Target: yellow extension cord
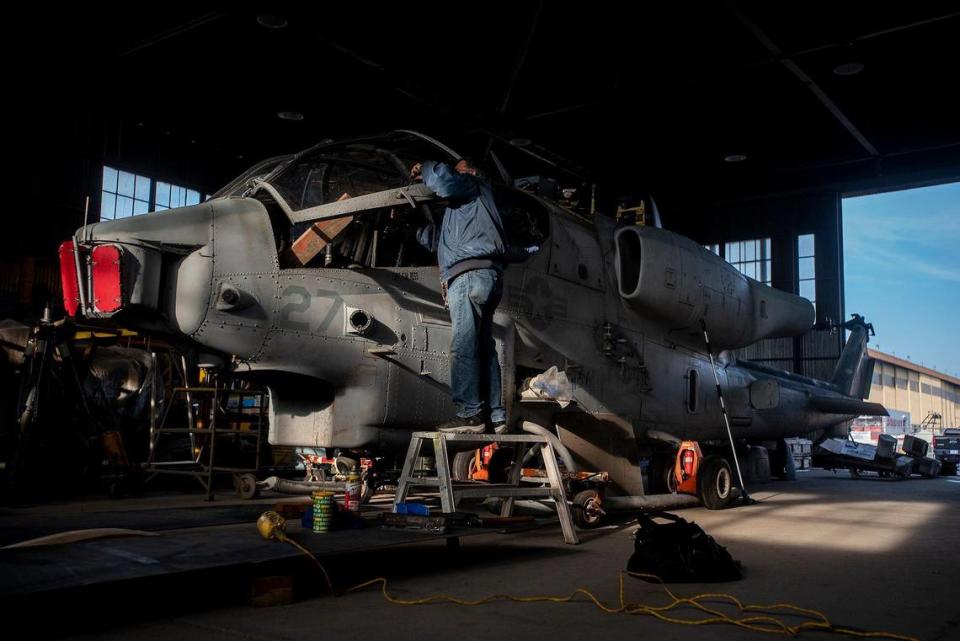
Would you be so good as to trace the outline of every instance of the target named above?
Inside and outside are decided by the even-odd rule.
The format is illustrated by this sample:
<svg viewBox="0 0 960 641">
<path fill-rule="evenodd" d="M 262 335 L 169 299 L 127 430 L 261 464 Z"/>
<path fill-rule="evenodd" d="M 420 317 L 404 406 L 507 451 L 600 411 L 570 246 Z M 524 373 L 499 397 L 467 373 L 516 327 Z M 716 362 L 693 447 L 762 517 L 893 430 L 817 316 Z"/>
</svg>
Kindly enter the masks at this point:
<svg viewBox="0 0 960 641">
<path fill-rule="evenodd" d="M 615 607 L 606 604 L 587 589 L 580 586 L 568 595 L 542 595 L 520 596 L 505 594 L 495 594 L 472 600 L 442 594 L 414 599 L 402 599 L 391 595 L 387 588 L 388 582 L 384 576 L 372 579 L 347 589 L 345 593 L 356 592 L 380 583 L 382 594 L 387 601 L 396 605 L 412 606 L 447 603 L 465 606 L 476 606 L 498 601 L 525 603 L 570 603 L 581 595 L 605 614 L 649 615 L 667 623 L 696 626 L 714 624 L 726 624 L 758 632 L 789 635 L 794 636 L 805 630 L 816 630 L 863 638 L 882 638 L 903 641 L 920 641 L 915 637 L 884 631 L 861 631 L 834 625 L 822 612 L 786 603 L 763 605 L 744 604 L 732 595 L 720 593 L 705 593 L 690 597 L 677 596 L 655 575 L 622 571 L 619 576 L 619 604 Z M 625 579 L 627 575 L 655 580 L 672 600 L 669 604 L 661 606 L 627 602 Z M 313 560 L 320 569 L 331 594 L 336 594 L 329 576 L 322 564 L 310 551 L 283 534 L 275 535 L 279 540 L 289 543 Z M 667 612 L 684 605 L 692 607 L 709 615 L 705 618 L 686 619 L 667 616 Z M 755 612 L 751 616 L 736 618 L 705 605 L 709 601 L 732 604 L 742 613 Z M 792 626 L 773 615 L 771 611 L 785 611 L 808 620 Z"/>
</svg>

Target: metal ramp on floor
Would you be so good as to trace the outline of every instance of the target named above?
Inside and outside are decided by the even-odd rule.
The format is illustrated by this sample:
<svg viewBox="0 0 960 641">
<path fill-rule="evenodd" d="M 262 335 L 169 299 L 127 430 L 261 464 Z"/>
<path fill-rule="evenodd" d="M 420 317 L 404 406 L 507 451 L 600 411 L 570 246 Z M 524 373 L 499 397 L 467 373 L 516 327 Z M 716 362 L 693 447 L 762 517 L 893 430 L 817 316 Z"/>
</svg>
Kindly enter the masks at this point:
<svg viewBox="0 0 960 641">
<path fill-rule="evenodd" d="M 576 534 L 554 448 L 546 437 L 532 434 L 467 434 L 436 432 L 413 432 L 396 492 L 394 508 L 405 501 L 411 488 L 418 487 L 436 488 L 439 493 L 443 512 L 450 513 L 455 511 L 457 502 L 464 498 L 504 498 L 500 516 L 511 516 L 515 500 L 519 498 L 552 499 L 555 503 L 565 542 L 569 544 L 578 544 L 579 540 Z M 452 479 L 448 443 L 481 447 L 491 443 L 514 444 L 519 450 L 514 458 L 518 462 L 511 468 L 508 483 L 498 484 L 473 481 L 456 481 Z M 525 450 L 533 447 L 541 447 L 549 485 L 545 486 L 521 486 L 521 461 Z M 417 476 L 414 471 L 425 442 L 431 442 L 435 452 L 437 476 Z"/>
</svg>

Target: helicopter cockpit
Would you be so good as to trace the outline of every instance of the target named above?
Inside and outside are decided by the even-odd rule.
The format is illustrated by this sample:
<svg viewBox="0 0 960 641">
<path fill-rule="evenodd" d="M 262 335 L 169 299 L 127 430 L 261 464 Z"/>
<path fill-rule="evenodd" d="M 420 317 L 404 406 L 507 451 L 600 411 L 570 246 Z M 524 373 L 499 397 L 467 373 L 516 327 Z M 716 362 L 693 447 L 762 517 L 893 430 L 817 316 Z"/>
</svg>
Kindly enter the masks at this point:
<svg viewBox="0 0 960 641">
<path fill-rule="evenodd" d="M 312 267 L 358 268 L 428 266 L 436 265 L 436 256 L 417 242 L 417 231 L 426 225 L 441 225 L 446 204 L 420 185 L 411 183 L 409 172 L 415 162 L 432 159 L 454 163 L 461 157 L 447 147 L 427 137 L 411 132 L 394 132 L 386 136 L 329 144 L 322 143 L 297 155 L 274 159 L 272 169 L 263 162 L 214 197 L 253 197 L 264 203 L 270 213 L 281 269 Z M 540 247 L 549 233 L 548 214 L 543 204 L 533 197 L 493 183 L 495 198 L 503 220 L 509 246 L 521 248 Z"/>
</svg>

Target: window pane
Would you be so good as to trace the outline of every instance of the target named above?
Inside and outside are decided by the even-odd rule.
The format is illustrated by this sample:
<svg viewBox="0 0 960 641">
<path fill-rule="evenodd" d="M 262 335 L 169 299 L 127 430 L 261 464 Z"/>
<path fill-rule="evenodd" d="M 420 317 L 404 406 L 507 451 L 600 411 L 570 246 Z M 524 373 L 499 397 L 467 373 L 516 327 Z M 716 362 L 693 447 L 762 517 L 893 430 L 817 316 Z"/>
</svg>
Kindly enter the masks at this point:
<svg viewBox="0 0 960 641">
<path fill-rule="evenodd" d="M 816 300 L 816 294 L 815 281 L 809 280 L 811 281 L 801 281 L 799 284 L 799 296 L 806 298 L 812 302 Z"/>
<path fill-rule="evenodd" d="M 134 187 L 135 175 L 131 173 L 120 171 L 119 173 L 118 190 L 118 194 L 132 197 L 134 194 Z"/>
<path fill-rule="evenodd" d="M 170 185 L 166 183 L 157 181 L 156 188 L 155 203 L 158 207 L 161 206 L 168 208 L 170 204 Z"/>
<path fill-rule="evenodd" d="M 135 191 L 135 198 L 145 201 L 149 201 L 150 185 L 150 179 L 142 176 L 136 176 Z"/>
<path fill-rule="evenodd" d="M 815 255 L 815 243 L 813 234 L 807 234 L 798 236 L 798 257 L 807 257 Z"/>
<path fill-rule="evenodd" d="M 164 211 L 169 209 L 168 207 L 159 205 L 155 207 L 155 211 L 159 212 L 160 211 Z"/>
<path fill-rule="evenodd" d="M 182 207 L 184 204 L 184 190 L 182 187 L 171 185 L 171 198 L 170 203 L 171 207 Z"/>
<path fill-rule="evenodd" d="M 105 192 L 101 192 L 101 207 L 100 216 L 101 220 L 111 220 L 114 218 L 114 214 L 116 202 L 116 198 L 113 193 Z"/>
<path fill-rule="evenodd" d="M 760 257 L 766 259 L 771 256 L 771 239 L 767 238 L 760 241 L 761 255 Z"/>
<path fill-rule="evenodd" d="M 192 190 L 187 190 L 186 195 L 186 205 L 197 205 L 200 201 L 200 193 Z"/>
<path fill-rule="evenodd" d="M 116 193 L 118 176 L 118 170 L 105 166 L 103 168 L 103 173 L 102 190 L 108 191 Z"/>
<path fill-rule="evenodd" d="M 813 279 L 815 276 L 815 258 L 811 257 L 807 258 L 800 258 L 798 264 L 798 275 L 801 280 Z"/>
<path fill-rule="evenodd" d="M 136 215 L 144 214 L 149 212 L 149 205 L 147 201 L 135 200 L 133 208 L 133 214 Z"/>
<path fill-rule="evenodd" d="M 756 259 L 756 241 L 746 241 L 743 254 L 743 261 L 752 261 Z"/>
<path fill-rule="evenodd" d="M 115 217 L 117 219 L 131 216 L 133 212 L 133 199 L 123 196 L 118 196 Z"/>
<path fill-rule="evenodd" d="M 738 243 L 726 243 L 725 249 L 726 251 L 726 258 L 729 262 L 734 263 L 739 262 L 740 258 L 739 245 Z"/>
</svg>

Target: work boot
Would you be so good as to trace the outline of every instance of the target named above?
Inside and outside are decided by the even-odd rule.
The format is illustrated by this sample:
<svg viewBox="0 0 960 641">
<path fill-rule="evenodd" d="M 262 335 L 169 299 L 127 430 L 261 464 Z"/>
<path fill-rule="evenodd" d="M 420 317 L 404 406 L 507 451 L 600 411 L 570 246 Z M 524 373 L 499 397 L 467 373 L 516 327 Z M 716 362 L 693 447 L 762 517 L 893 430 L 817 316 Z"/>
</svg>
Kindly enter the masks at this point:
<svg viewBox="0 0 960 641">
<path fill-rule="evenodd" d="M 486 423 L 481 412 L 470 417 L 464 418 L 460 417 L 456 417 L 437 426 L 437 431 L 448 433 L 475 434 L 483 434 L 486 430 Z"/>
</svg>

